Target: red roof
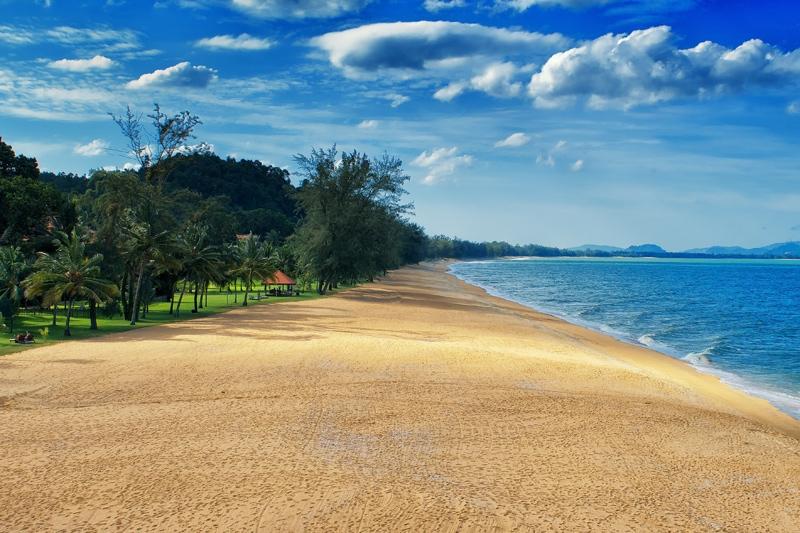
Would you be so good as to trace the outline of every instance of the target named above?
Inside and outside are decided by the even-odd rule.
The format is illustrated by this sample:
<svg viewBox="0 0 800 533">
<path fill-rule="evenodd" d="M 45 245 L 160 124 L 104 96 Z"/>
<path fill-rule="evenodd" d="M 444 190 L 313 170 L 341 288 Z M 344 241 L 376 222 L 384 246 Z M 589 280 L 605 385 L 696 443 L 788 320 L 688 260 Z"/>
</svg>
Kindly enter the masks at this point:
<svg viewBox="0 0 800 533">
<path fill-rule="evenodd" d="M 282 271 L 278 270 L 270 277 L 264 280 L 264 285 L 294 285 L 297 283 Z"/>
</svg>

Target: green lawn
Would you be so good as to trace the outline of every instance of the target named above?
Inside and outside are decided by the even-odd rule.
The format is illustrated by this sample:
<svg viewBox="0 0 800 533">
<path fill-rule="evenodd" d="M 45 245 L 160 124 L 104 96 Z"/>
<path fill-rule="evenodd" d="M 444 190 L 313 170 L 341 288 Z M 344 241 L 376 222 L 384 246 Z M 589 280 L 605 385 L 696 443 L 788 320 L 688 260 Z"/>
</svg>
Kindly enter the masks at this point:
<svg viewBox="0 0 800 533">
<path fill-rule="evenodd" d="M 146 318 L 139 320 L 136 326 L 132 326 L 119 314 L 110 319 L 104 317 L 102 312 L 98 308 L 98 324 L 99 330 L 93 331 L 89 329 L 88 307 L 82 312 L 77 311 L 77 303 L 71 321 L 71 337 L 63 337 L 65 317 L 62 306 L 59 310 L 56 326 L 52 326 L 52 315 L 49 311 L 37 312 L 23 310 L 15 317 L 13 335 L 3 326 L 0 341 L 0 356 L 38 346 L 77 339 L 84 339 L 181 320 L 188 320 L 215 314 L 241 306 L 244 292 L 238 293 L 238 303 L 234 303 L 234 294 L 211 287 L 208 298 L 208 306 L 195 313 L 191 312 L 193 305 L 193 294 L 187 292 L 183 298 L 180 317 L 169 315 L 169 302 L 154 302 L 151 306 Z M 293 297 L 270 297 L 258 301 L 248 300 L 248 306 L 262 305 L 315 299 L 321 297 L 315 291 L 309 291 Z M 36 345 L 17 345 L 9 340 L 15 335 L 27 331 L 33 333 L 36 339 Z M 49 328 L 49 334 L 46 338 L 40 331 L 44 328 Z M 251 297 L 259 293 L 252 292 Z M 333 291 L 327 294 L 332 294 L 338 291 Z"/>
</svg>

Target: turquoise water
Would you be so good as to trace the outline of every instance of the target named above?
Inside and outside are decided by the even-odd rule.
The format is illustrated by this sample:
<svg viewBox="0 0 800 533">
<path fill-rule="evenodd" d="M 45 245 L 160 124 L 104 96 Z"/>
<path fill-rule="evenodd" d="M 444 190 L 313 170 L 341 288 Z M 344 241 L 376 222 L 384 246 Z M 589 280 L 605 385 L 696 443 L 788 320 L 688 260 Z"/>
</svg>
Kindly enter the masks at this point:
<svg viewBox="0 0 800 533">
<path fill-rule="evenodd" d="M 455 275 L 494 294 L 577 323 L 685 360 L 705 372 L 713 373 L 732 385 L 764 398 L 791 415 L 800 418 L 800 261 L 766 260 L 703 260 L 558 258 L 483 261 L 456 263 L 450 269 Z"/>
</svg>

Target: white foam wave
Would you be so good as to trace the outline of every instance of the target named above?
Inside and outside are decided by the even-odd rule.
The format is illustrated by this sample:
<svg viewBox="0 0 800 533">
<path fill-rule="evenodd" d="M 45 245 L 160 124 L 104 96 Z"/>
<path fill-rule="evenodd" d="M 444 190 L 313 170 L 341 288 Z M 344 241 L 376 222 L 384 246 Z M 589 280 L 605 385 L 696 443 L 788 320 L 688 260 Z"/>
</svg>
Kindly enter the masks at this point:
<svg viewBox="0 0 800 533">
<path fill-rule="evenodd" d="M 709 347 L 700 352 L 692 352 L 686 355 L 683 359 L 693 365 L 698 366 L 708 366 L 712 365 L 711 357 L 713 354 L 713 347 Z"/>
<path fill-rule="evenodd" d="M 650 347 L 654 346 L 657 343 L 651 334 L 646 334 L 639 337 L 638 336 L 637 342 L 638 342 L 643 345 Z"/>
<path fill-rule="evenodd" d="M 712 358 L 716 344 L 699 352 L 695 352 L 684 355 L 669 347 L 659 342 L 653 337 L 657 334 L 645 334 L 636 339 L 637 343 L 662 353 L 685 361 L 700 371 L 716 376 L 723 382 L 747 393 L 766 400 L 778 408 L 796 419 L 800 419 L 800 396 L 752 382 L 748 379 L 740 375 L 721 369 L 713 365 Z M 633 343 L 635 339 L 605 324 L 588 321 L 576 316 L 567 314 L 535 304 L 524 299 L 516 298 L 488 284 L 469 279 L 467 275 L 451 266 L 448 271 L 463 281 L 483 289 L 489 294 L 520 304 L 535 310 L 567 321 L 574 324 L 607 334 L 622 341 Z"/>
</svg>

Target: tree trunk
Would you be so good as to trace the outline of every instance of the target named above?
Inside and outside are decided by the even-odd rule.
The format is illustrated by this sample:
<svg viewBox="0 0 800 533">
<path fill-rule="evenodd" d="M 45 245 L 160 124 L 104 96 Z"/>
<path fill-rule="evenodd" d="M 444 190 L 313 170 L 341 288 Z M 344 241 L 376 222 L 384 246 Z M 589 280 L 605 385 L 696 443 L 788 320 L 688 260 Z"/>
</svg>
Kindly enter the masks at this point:
<svg viewBox="0 0 800 533">
<path fill-rule="evenodd" d="M 199 287 L 199 283 L 195 282 L 193 299 L 194 305 L 192 312 L 193 313 L 197 313 L 198 311 L 198 293 L 200 289 Z"/>
<path fill-rule="evenodd" d="M 90 330 L 98 330 L 97 317 L 97 303 L 95 300 L 90 298 L 89 303 L 90 325 Z"/>
<path fill-rule="evenodd" d="M 140 262 L 138 270 L 138 277 L 131 307 L 131 320 L 130 325 L 135 326 L 138 319 L 139 311 L 139 301 L 141 288 L 143 280 L 144 272 L 144 267 L 145 261 L 143 258 Z"/>
<path fill-rule="evenodd" d="M 180 316 L 180 311 L 182 300 L 186 290 L 186 285 L 187 283 L 185 279 L 184 279 L 182 288 L 178 301 L 176 312 L 176 316 Z"/>
<path fill-rule="evenodd" d="M 133 315 L 132 310 L 132 302 L 134 295 L 134 276 L 132 272 L 126 272 L 127 281 L 126 286 L 127 284 L 126 296 L 123 300 L 123 311 L 125 320 L 131 320 Z"/>
<path fill-rule="evenodd" d="M 67 337 L 71 336 L 70 324 L 73 306 L 73 301 L 74 300 L 70 299 L 67 304 L 66 322 L 65 325 L 64 336 Z"/>
<path fill-rule="evenodd" d="M 251 278 L 248 278 L 247 283 L 245 287 L 245 292 L 243 301 L 242 306 L 245 307 L 248 305 L 248 299 L 250 288 L 251 282 Z"/>
<path fill-rule="evenodd" d="M 175 281 L 171 283 L 170 304 L 169 313 L 172 317 L 174 310 L 175 298 L 175 294 L 177 287 L 178 280 L 176 278 Z"/>
</svg>

